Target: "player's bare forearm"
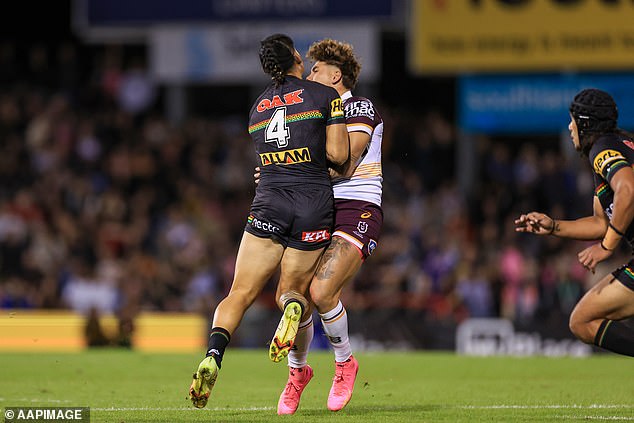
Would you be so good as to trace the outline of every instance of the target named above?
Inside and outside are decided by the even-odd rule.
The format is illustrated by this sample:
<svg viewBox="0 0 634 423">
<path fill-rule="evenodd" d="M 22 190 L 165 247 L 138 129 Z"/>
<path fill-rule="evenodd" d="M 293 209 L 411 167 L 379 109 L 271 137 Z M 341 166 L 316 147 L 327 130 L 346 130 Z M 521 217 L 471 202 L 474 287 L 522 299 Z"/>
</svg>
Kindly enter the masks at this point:
<svg viewBox="0 0 634 423">
<path fill-rule="evenodd" d="M 539 235 L 553 235 L 564 238 L 569 238 L 583 240 L 593 240 L 600 239 L 605 233 L 607 223 L 603 217 L 599 216 L 591 216 L 569 221 L 555 219 L 543 213 L 537 212 L 522 214 L 515 222 L 517 232 L 522 232 L 531 233 Z"/>
<path fill-rule="evenodd" d="M 345 124 L 333 124 L 326 127 L 326 157 L 328 161 L 336 166 L 343 166 L 346 162 L 350 160 L 350 144 L 347 129 Z"/>
<path fill-rule="evenodd" d="M 608 224 L 604 218 L 597 216 L 589 216 L 574 220 L 556 220 L 553 234 L 560 237 L 581 240 L 600 240 L 604 235 Z"/>
</svg>

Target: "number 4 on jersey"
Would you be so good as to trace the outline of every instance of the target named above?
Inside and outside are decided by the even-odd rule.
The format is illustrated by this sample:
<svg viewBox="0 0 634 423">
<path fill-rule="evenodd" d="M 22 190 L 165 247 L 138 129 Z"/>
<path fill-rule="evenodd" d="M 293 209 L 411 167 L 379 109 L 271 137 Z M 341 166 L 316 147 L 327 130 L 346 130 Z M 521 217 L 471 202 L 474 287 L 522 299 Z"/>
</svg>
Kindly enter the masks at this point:
<svg viewBox="0 0 634 423">
<path fill-rule="evenodd" d="M 276 142 L 278 148 L 286 147 L 288 145 L 288 141 L 290 137 L 290 132 L 286 124 L 286 107 L 280 107 L 275 110 L 268 123 L 265 130 L 266 142 Z"/>
</svg>

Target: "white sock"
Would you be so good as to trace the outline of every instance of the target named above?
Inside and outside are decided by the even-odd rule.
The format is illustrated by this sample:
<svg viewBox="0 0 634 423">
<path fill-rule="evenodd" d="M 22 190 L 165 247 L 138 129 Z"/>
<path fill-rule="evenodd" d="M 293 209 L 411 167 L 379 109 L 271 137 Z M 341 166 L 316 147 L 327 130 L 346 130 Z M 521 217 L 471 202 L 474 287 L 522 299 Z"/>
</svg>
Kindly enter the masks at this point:
<svg viewBox="0 0 634 423">
<path fill-rule="evenodd" d="M 300 323 L 293 348 L 289 351 L 288 358 L 288 367 L 300 368 L 306 366 L 308 353 L 314 334 L 314 329 L 312 315 L 307 318 L 308 319 Z"/>
<path fill-rule="evenodd" d="M 332 310 L 320 315 L 324 331 L 328 337 L 335 354 L 335 361 L 340 362 L 346 361 L 352 354 L 349 340 L 347 314 L 340 300 L 333 310 Z"/>
</svg>

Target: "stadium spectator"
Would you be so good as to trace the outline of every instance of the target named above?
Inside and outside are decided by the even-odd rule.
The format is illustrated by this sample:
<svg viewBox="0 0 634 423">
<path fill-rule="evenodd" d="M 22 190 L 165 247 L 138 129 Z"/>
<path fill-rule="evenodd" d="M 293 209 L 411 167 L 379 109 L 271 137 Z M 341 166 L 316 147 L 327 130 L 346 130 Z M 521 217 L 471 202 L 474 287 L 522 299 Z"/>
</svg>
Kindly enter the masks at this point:
<svg viewBox="0 0 634 423">
<path fill-rule="evenodd" d="M 517 231 L 568 238 L 596 241 L 578 254 L 578 261 L 593 274 L 598 264 L 612 256 L 624 237 L 632 247 L 634 232 L 632 222 L 634 215 L 634 152 L 633 135 L 620 130 L 617 126 L 618 114 L 617 106 L 609 93 L 591 88 L 580 91 L 571 102 L 569 130 L 575 149 L 588 159 L 594 172 L 595 190 L 593 215 L 573 220 L 563 220 L 555 219 L 543 213 L 535 212 L 520 215 L 516 221 Z M 634 316 L 634 259 L 604 277 L 584 295 L 572 311 L 570 318 L 570 329 L 580 340 L 623 355 L 634 356 L 634 329 L 620 321 Z"/>
<path fill-rule="evenodd" d="M 346 129 L 342 101 L 335 89 L 310 81 L 303 81 L 304 64 L 291 38 L 282 34 L 274 34 L 262 40 L 259 55 L 263 71 L 272 77 L 272 82 L 255 101 L 250 111 L 249 130 L 261 161 L 261 175 L 236 259 L 234 279 L 228 296 L 220 302 L 215 312 L 206 356 L 199 365 L 190 388 L 190 397 L 194 405 L 200 408 L 205 406 L 216 380 L 225 349 L 246 311 L 253 303 L 279 266 L 280 270 L 276 301 L 283 314 L 270 346 L 269 355 L 272 361 L 278 362 L 285 357 L 293 346 L 302 315 L 309 313 L 309 305 L 304 295 L 323 251 L 330 241 L 333 215 L 333 197 L 328 166 L 344 167 L 350 158 L 348 134 Z"/>
</svg>

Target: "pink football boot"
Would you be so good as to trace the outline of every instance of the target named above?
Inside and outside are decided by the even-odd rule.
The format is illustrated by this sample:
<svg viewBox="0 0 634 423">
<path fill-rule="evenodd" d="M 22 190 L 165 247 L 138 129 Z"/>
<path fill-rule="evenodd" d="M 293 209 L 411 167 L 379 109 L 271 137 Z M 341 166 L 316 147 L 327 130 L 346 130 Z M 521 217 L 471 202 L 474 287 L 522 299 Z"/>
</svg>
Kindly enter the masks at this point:
<svg viewBox="0 0 634 423">
<path fill-rule="evenodd" d="M 335 375 L 328 399 L 327 405 L 329 410 L 336 411 L 343 409 L 350 400 L 353 392 L 355 381 L 359 366 L 357 360 L 352 356 L 344 362 L 335 362 Z"/>
<path fill-rule="evenodd" d="M 289 377 L 286 385 L 279 398 L 277 414 L 279 415 L 287 415 L 295 413 L 299 405 L 301 394 L 313 376 L 313 369 L 308 365 L 301 368 L 295 368 L 289 367 Z"/>
</svg>

